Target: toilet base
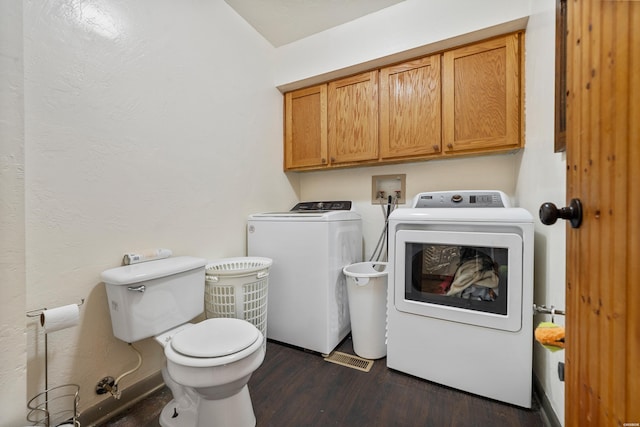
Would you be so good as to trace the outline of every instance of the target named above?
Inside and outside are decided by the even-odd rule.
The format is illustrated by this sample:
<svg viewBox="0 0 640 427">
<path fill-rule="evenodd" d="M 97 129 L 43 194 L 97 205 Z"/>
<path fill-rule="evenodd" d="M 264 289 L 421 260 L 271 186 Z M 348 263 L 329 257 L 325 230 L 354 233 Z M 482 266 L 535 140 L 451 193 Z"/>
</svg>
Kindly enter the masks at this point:
<svg viewBox="0 0 640 427">
<path fill-rule="evenodd" d="M 178 408 L 177 400 L 173 399 L 162 409 L 159 421 L 160 426 L 165 427 L 197 427 L 197 412 L 196 414 L 197 405 L 185 408 Z"/>
<path fill-rule="evenodd" d="M 247 385 L 245 385 L 237 394 L 218 400 L 206 400 L 196 396 L 191 405 L 184 407 L 184 401 L 178 402 L 173 398 L 163 409 L 160 416 L 159 422 L 162 427 L 253 427 L 257 424 Z"/>
</svg>

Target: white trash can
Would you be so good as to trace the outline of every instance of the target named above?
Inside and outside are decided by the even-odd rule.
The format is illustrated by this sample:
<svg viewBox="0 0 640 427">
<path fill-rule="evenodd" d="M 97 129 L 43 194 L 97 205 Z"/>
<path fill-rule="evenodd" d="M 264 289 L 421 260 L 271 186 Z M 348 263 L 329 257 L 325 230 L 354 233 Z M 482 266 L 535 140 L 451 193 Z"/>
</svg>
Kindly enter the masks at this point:
<svg viewBox="0 0 640 427">
<path fill-rule="evenodd" d="M 368 359 L 377 359 L 387 356 L 386 343 L 387 280 L 387 262 L 362 262 L 349 265 L 343 268 L 343 272 L 347 278 L 347 287 L 354 352 L 359 356 Z"/>
</svg>

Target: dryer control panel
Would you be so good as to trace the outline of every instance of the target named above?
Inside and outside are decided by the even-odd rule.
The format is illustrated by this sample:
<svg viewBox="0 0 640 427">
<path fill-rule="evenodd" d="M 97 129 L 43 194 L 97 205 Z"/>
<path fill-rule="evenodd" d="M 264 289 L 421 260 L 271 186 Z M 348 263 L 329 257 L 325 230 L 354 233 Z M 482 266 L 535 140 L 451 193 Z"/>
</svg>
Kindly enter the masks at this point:
<svg viewBox="0 0 640 427">
<path fill-rule="evenodd" d="M 465 190 L 463 191 L 452 191 L 430 192 L 420 193 L 413 198 L 412 208 L 506 208 L 511 207 L 509 200 L 505 193 L 501 191 L 477 191 Z"/>
</svg>

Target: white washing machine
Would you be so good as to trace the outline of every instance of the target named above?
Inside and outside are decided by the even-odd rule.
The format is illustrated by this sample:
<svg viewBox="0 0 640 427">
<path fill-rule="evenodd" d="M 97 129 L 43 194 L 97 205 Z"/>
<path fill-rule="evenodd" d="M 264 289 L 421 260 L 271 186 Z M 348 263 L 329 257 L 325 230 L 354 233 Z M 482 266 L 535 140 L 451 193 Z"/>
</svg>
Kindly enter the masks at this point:
<svg viewBox="0 0 640 427">
<path fill-rule="evenodd" d="M 349 307 L 347 299 L 346 280 L 342 272 L 343 266 L 362 261 L 362 224 L 360 215 L 353 210 L 351 201 L 301 202 L 287 212 L 264 213 L 251 215 L 248 221 L 248 255 L 272 258 L 273 263 L 270 269 L 267 310 L 267 338 L 324 354 L 329 354 L 350 331 Z"/>
<path fill-rule="evenodd" d="M 418 377 L 479 395 L 527 408 L 531 407 L 533 321 L 533 216 L 524 209 L 511 207 L 505 194 L 498 191 L 423 192 L 414 198 L 411 208 L 397 209 L 389 216 L 389 266 L 387 366 Z"/>
</svg>

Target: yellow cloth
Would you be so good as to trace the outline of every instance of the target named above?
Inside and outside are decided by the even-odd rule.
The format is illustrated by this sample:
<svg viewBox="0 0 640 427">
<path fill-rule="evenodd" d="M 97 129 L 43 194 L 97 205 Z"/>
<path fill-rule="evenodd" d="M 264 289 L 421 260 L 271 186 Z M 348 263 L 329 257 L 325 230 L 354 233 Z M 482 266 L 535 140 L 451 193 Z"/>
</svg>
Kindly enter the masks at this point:
<svg viewBox="0 0 640 427">
<path fill-rule="evenodd" d="M 553 352 L 564 349 L 565 328 L 550 322 L 541 322 L 535 330 L 535 339 L 546 348 Z"/>
</svg>

